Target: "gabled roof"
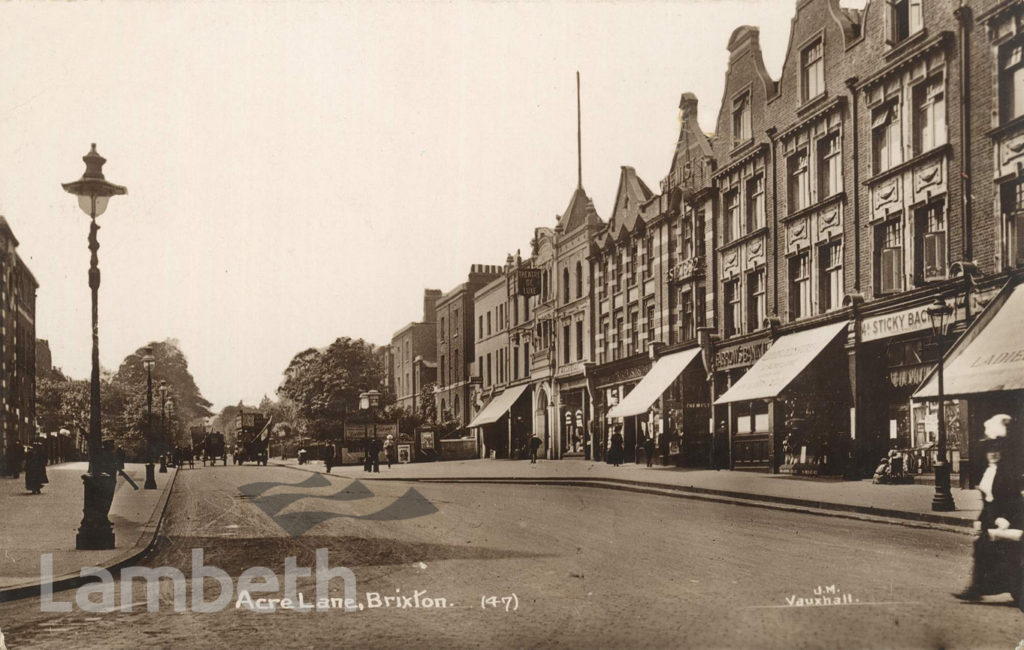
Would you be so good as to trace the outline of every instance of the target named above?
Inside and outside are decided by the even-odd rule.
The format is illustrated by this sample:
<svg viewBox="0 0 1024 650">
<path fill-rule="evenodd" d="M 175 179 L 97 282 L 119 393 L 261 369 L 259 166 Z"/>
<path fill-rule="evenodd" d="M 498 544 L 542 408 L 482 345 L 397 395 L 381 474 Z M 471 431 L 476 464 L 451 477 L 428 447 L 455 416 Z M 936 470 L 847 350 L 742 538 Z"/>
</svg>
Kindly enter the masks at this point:
<svg viewBox="0 0 1024 650">
<path fill-rule="evenodd" d="M 654 194 L 646 184 L 638 177 L 634 168 L 629 166 L 621 166 L 620 179 L 615 202 L 615 206 L 606 231 L 609 237 L 616 240 L 620 240 L 635 230 L 640 217 L 643 204 L 650 200 Z"/>
<path fill-rule="evenodd" d="M 566 234 L 587 225 L 604 225 L 597 212 L 592 201 L 581 186 L 576 188 L 565 211 L 558 220 L 558 224 Z"/>
</svg>

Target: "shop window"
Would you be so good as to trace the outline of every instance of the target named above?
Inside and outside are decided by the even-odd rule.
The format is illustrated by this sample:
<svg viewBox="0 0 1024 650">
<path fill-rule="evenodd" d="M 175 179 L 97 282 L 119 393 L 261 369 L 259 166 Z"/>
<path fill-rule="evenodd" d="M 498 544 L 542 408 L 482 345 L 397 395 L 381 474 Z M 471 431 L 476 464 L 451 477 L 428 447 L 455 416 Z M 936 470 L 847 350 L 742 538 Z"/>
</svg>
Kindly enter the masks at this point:
<svg viewBox="0 0 1024 650">
<path fill-rule="evenodd" d="M 808 157 L 806 149 L 799 149 L 787 159 L 788 173 L 788 189 L 789 211 L 793 213 L 809 206 L 811 202 L 810 191 Z"/>
<path fill-rule="evenodd" d="M 877 293 L 886 294 L 897 292 L 903 290 L 902 223 L 901 219 L 897 218 L 876 226 L 875 231 L 875 269 Z"/>
<path fill-rule="evenodd" d="M 791 320 L 807 317 L 812 314 L 811 293 L 810 253 L 806 252 L 791 258 L 789 262 L 790 292 L 790 316 Z"/>
<path fill-rule="evenodd" d="M 748 180 L 746 185 L 747 207 L 746 224 L 747 222 L 747 232 L 752 232 L 765 226 L 766 216 L 764 184 L 764 178 L 763 174 L 758 174 Z"/>
<path fill-rule="evenodd" d="M 577 360 L 582 360 L 584 357 L 584 346 L 583 325 L 583 321 L 576 321 L 576 356 Z"/>
<path fill-rule="evenodd" d="M 999 59 L 999 107 L 1001 122 L 1004 123 L 1024 115 L 1024 37 L 1019 36 L 1013 41 L 1001 46 Z"/>
<path fill-rule="evenodd" d="M 528 378 L 530 371 L 530 349 L 529 342 L 524 342 L 523 347 L 523 376 Z"/>
<path fill-rule="evenodd" d="M 766 308 L 766 290 L 765 273 L 764 269 L 760 269 L 748 274 L 747 281 L 748 301 L 747 299 L 748 317 L 747 331 L 750 332 L 756 331 L 762 327 L 767 315 Z"/>
<path fill-rule="evenodd" d="M 728 243 L 738 238 L 741 234 L 740 210 L 739 201 L 739 194 L 738 190 L 735 189 L 725 192 L 724 199 L 724 242 Z"/>
<path fill-rule="evenodd" d="M 750 99 L 749 92 L 745 92 L 733 101 L 732 122 L 733 145 L 738 146 L 752 139 Z"/>
<path fill-rule="evenodd" d="M 739 328 L 742 321 L 741 302 L 739 279 L 724 282 L 723 290 L 725 303 L 724 324 L 725 334 L 727 337 L 737 335 L 741 333 Z"/>
<path fill-rule="evenodd" d="M 914 151 L 915 155 L 921 154 L 946 143 L 946 113 L 944 95 L 944 81 L 941 75 L 918 84 L 914 89 L 913 94 L 914 122 Z"/>
<path fill-rule="evenodd" d="M 825 244 L 819 248 L 820 282 L 819 281 L 820 293 L 819 307 L 822 313 L 841 308 L 844 292 L 842 250 L 841 242 L 836 241 Z"/>
<path fill-rule="evenodd" d="M 838 194 L 842 189 L 842 177 L 839 133 L 832 133 L 818 140 L 818 184 L 819 200 Z"/>
<path fill-rule="evenodd" d="M 898 103 L 894 101 L 876 109 L 872 113 L 872 157 L 873 173 L 877 174 L 885 171 L 902 162 Z"/>
<path fill-rule="evenodd" d="M 944 210 L 943 202 L 928 204 L 915 212 L 916 226 L 915 231 L 917 235 L 915 243 L 915 277 L 919 283 L 945 279 L 946 275 L 946 236 Z"/>
<path fill-rule="evenodd" d="M 1010 266 L 1024 266 L 1024 178 L 1020 178 L 1004 183 L 1001 187 L 1001 206 L 1007 228 L 1007 259 Z"/>
<path fill-rule="evenodd" d="M 898 44 L 910 36 L 922 30 L 923 26 L 923 17 L 922 10 L 923 0 L 888 0 L 889 10 L 889 43 L 893 45 Z"/>
<path fill-rule="evenodd" d="M 681 340 L 690 340 L 696 337 L 693 293 L 688 290 L 681 292 L 680 297 L 681 335 Z"/>
<path fill-rule="evenodd" d="M 824 76 L 823 43 L 820 38 L 802 51 L 801 56 L 801 67 L 802 71 L 801 80 L 802 98 L 804 102 L 815 98 L 824 92 Z"/>
</svg>

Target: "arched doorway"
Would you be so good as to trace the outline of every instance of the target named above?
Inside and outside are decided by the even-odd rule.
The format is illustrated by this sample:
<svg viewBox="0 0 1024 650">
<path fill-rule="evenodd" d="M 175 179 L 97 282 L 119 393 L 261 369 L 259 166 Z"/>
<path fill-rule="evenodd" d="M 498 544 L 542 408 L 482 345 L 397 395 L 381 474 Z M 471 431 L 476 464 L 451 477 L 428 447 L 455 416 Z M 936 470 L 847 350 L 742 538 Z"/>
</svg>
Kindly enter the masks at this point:
<svg viewBox="0 0 1024 650">
<path fill-rule="evenodd" d="M 548 417 L 549 403 L 547 392 L 543 387 L 538 391 L 537 398 L 534 425 L 534 430 L 543 443 L 542 447 L 538 451 L 540 456 L 547 457 L 550 446 L 549 415 Z"/>
</svg>

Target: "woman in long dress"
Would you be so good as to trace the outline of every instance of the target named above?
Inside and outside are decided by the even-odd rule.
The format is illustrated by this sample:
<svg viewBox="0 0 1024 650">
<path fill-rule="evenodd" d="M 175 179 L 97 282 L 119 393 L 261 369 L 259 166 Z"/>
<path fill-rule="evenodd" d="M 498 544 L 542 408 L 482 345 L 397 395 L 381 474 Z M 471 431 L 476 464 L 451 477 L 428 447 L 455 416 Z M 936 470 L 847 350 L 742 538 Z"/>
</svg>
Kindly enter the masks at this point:
<svg viewBox="0 0 1024 650">
<path fill-rule="evenodd" d="M 983 497 L 982 511 L 974 527 L 979 536 L 974 545 L 974 558 L 971 584 L 962 592 L 954 594 L 956 598 L 967 601 L 977 601 L 986 595 L 995 595 L 1009 592 L 1018 606 L 1024 608 L 1022 596 L 1021 542 L 1007 539 L 993 540 L 988 531 L 1003 529 L 1008 531 L 1024 529 L 1024 499 L 1021 494 L 1021 481 L 1018 455 L 1008 446 L 1007 425 L 1012 419 L 1006 415 L 997 415 L 985 422 L 985 438 L 980 444 L 985 452 L 988 465 L 978 485 Z"/>
</svg>

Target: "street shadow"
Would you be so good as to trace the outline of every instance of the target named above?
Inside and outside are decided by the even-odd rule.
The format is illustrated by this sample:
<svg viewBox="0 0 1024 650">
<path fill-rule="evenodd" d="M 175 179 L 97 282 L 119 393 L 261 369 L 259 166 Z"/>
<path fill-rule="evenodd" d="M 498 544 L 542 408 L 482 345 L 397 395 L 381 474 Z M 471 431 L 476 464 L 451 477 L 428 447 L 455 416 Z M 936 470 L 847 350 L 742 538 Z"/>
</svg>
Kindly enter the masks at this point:
<svg viewBox="0 0 1024 650">
<path fill-rule="evenodd" d="M 397 540 L 389 537 L 372 538 L 360 537 L 307 536 L 296 538 L 279 537 L 226 539 L 222 537 L 184 536 L 160 539 L 153 554 L 143 564 L 150 567 L 177 566 L 186 574 L 190 574 L 192 549 L 200 548 L 204 550 L 203 565 L 219 568 L 232 576 L 237 576 L 247 569 L 257 566 L 267 567 L 276 572 L 283 571 L 285 557 L 295 557 L 298 567 L 316 567 L 316 549 L 327 548 L 330 567 L 360 567 L 398 565 L 446 560 L 477 560 L 532 559 L 551 556 L 550 554 L 458 544 L 428 543 Z"/>
</svg>

